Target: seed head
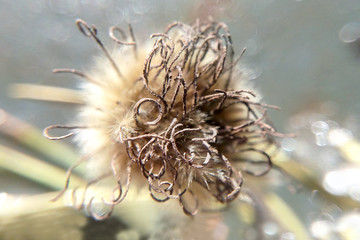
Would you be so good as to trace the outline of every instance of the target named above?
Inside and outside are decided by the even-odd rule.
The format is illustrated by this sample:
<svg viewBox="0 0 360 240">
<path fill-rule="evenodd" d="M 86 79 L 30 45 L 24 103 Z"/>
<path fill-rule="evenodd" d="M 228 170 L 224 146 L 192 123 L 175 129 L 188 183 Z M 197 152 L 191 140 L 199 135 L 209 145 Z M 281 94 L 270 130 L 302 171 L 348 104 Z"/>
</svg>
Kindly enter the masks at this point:
<svg viewBox="0 0 360 240">
<path fill-rule="evenodd" d="M 59 69 L 55 72 L 72 72 L 88 80 L 82 86 L 83 106 L 78 116 L 79 125 L 76 134 L 76 141 L 89 162 L 88 172 L 99 179 L 110 170 L 118 185 L 110 202 L 112 207 L 123 200 L 130 186 L 131 180 L 141 186 L 148 186 L 152 199 L 161 202 L 176 198 L 187 214 L 194 215 L 198 210 L 199 199 L 210 195 L 223 204 L 229 202 L 238 197 L 243 181 L 242 171 L 259 176 L 268 172 L 272 166 L 270 158 L 267 153 L 257 148 L 258 144 L 270 141 L 274 129 L 264 122 L 268 106 L 259 102 L 259 98 L 247 82 L 246 72 L 237 65 L 243 51 L 236 61 L 230 33 L 226 24 L 210 21 L 202 24 L 198 21 L 192 26 L 177 22 L 168 25 L 164 32 L 151 35 L 151 41 L 141 44 L 136 43 L 130 26 L 130 38 L 125 41 L 119 39 L 114 35 L 119 34 L 126 39 L 124 31 L 117 27 L 110 28 L 110 37 L 117 43 L 123 46 L 119 49 L 109 53 L 98 38 L 96 28 L 81 20 L 77 20 L 77 26 L 85 36 L 95 39 L 105 56 L 97 59 L 96 63 L 86 74 L 75 70 Z M 246 162 L 264 164 L 265 168 L 260 173 L 241 169 L 239 163 Z M 45 134 L 53 140 L 70 136 L 52 137 L 48 135 L 48 129 L 65 126 L 54 125 L 45 129 Z M 191 198 L 192 205 L 187 203 L 187 198 Z"/>
</svg>

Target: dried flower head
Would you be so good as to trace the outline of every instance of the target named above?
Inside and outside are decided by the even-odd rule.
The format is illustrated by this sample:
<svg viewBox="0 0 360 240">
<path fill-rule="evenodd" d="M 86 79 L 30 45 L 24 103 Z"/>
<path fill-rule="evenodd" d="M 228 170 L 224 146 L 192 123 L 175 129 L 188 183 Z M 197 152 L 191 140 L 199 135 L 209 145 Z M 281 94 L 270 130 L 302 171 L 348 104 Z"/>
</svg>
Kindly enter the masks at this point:
<svg viewBox="0 0 360 240">
<path fill-rule="evenodd" d="M 114 35 L 120 34 L 123 39 L 127 38 L 123 30 L 117 27 L 110 28 L 110 37 L 117 43 L 124 46 L 119 50 L 108 52 L 98 37 L 95 26 L 89 26 L 84 20 L 77 20 L 77 26 L 84 35 L 95 40 L 104 53 L 105 57 L 99 58 L 95 66 L 86 73 L 70 69 L 58 69 L 54 72 L 71 72 L 87 80 L 82 87 L 84 105 L 78 116 L 79 126 L 52 125 L 45 129 L 44 134 L 51 139 L 61 139 L 73 135 L 74 132 L 61 137 L 51 137 L 48 132 L 51 128 L 68 128 L 77 129 L 76 140 L 90 164 L 88 171 L 99 179 L 109 175 L 114 176 L 118 185 L 114 191 L 112 199 L 106 203 L 113 206 L 123 200 L 129 188 L 131 180 L 142 186 L 148 186 L 151 197 L 157 201 L 162 202 L 171 199 L 178 199 L 186 214 L 194 215 L 198 210 L 198 201 L 201 196 L 211 195 L 221 203 L 230 202 L 238 196 L 243 182 L 242 171 L 259 176 L 268 172 L 272 165 L 269 155 L 256 147 L 261 143 L 270 142 L 275 129 L 265 123 L 266 109 L 271 106 L 260 103 L 254 91 L 248 85 L 246 73 L 239 68 L 237 63 L 242 54 L 235 60 L 231 37 L 227 26 L 223 23 L 209 22 L 202 24 L 198 21 L 192 26 L 177 22 L 168 25 L 164 32 L 151 35 L 152 43 L 138 44 L 135 40 L 131 27 L 129 27 L 130 36 L 127 40 L 121 40 Z M 239 162 L 247 162 L 265 166 L 259 173 L 240 168 Z M 191 198 L 191 204 L 186 203 L 186 198 Z"/>
</svg>

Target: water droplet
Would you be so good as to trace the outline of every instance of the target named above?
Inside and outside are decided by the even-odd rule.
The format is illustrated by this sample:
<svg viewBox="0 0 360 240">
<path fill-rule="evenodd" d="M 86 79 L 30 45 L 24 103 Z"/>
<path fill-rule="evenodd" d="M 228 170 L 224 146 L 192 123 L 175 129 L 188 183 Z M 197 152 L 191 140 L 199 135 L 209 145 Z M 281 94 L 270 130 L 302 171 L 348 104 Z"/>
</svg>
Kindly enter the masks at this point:
<svg viewBox="0 0 360 240">
<path fill-rule="evenodd" d="M 317 220 L 319 221 L 314 221 L 311 225 L 310 230 L 311 234 L 316 238 L 325 238 L 331 232 L 333 228 L 333 224 L 329 221 L 325 220 Z"/>
<path fill-rule="evenodd" d="M 328 124 L 324 121 L 317 121 L 313 123 L 312 122 L 311 129 L 314 134 L 318 134 L 327 133 L 329 129 L 329 128 Z"/>
<path fill-rule="evenodd" d="M 329 130 L 329 125 L 324 121 L 316 121 L 312 123 L 311 128 L 312 131 L 315 135 L 315 140 L 317 145 L 319 146 L 323 146 L 327 145 L 327 133 Z"/>
<path fill-rule="evenodd" d="M 335 195 L 344 195 L 346 192 L 344 188 L 346 185 L 346 183 L 343 178 L 343 174 L 339 171 L 332 171 L 328 173 L 327 173 L 324 178 L 323 183 L 324 186 L 327 191 Z"/>
<path fill-rule="evenodd" d="M 272 236 L 277 234 L 279 229 L 277 224 L 274 222 L 266 222 L 265 224 L 264 222 L 263 229 L 264 233 L 268 235 Z"/>
<path fill-rule="evenodd" d="M 331 145 L 336 146 L 341 146 L 352 139 L 353 136 L 352 135 L 351 131 L 350 131 L 346 129 L 333 129 L 335 130 L 331 130 L 328 135 L 328 139 Z"/>
<path fill-rule="evenodd" d="M 340 40 L 346 43 L 349 43 L 354 42 L 360 39 L 360 23 L 355 22 L 351 22 L 344 25 L 339 32 L 339 36 Z"/>
<path fill-rule="evenodd" d="M 352 168 L 348 168 L 346 169 L 339 170 L 335 171 L 332 171 L 326 174 L 323 181 L 324 188 L 329 192 L 335 195 L 347 195 L 352 187 L 356 186 L 360 186 L 360 169 Z"/>
</svg>

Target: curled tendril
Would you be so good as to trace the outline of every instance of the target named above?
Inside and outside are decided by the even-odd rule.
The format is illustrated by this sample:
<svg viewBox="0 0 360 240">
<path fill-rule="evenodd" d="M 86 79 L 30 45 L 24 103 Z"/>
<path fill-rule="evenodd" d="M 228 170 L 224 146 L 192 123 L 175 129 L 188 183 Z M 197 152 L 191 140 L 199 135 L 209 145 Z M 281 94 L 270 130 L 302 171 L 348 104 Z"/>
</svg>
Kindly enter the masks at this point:
<svg viewBox="0 0 360 240">
<path fill-rule="evenodd" d="M 101 41 L 97 36 L 97 30 L 95 26 L 96 25 L 93 25 L 89 26 L 85 21 L 81 19 L 77 19 L 76 22 L 76 24 L 81 33 L 83 33 L 86 37 L 93 38 L 101 49 L 108 59 L 119 77 L 119 78 L 123 78 L 123 76 L 121 73 L 119 68 Z"/>
<path fill-rule="evenodd" d="M 243 179 L 242 175 L 240 171 L 236 171 L 234 168 L 232 172 L 236 173 L 237 176 L 235 178 L 231 178 L 231 182 L 233 190 L 229 193 L 227 195 L 225 199 L 226 202 L 229 202 L 235 199 L 238 195 L 241 189 L 241 187 L 243 183 Z"/>
<path fill-rule="evenodd" d="M 272 169 L 273 165 L 271 158 L 266 152 L 259 149 L 251 148 L 247 148 L 249 149 L 245 149 L 238 151 L 241 152 L 248 152 L 250 151 L 257 152 L 265 156 L 266 160 L 264 161 L 255 160 L 249 159 L 241 159 L 240 161 L 248 162 L 252 164 L 264 164 L 267 166 L 265 170 L 258 172 L 253 172 L 247 169 L 244 169 L 245 172 L 251 175 L 256 176 L 262 176 L 266 174 Z"/>
<path fill-rule="evenodd" d="M 119 34 L 125 39 L 127 38 L 125 33 L 124 32 L 121 28 L 116 26 L 111 26 L 109 30 L 109 34 L 110 38 L 116 42 L 117 43 L 123 45 L 136 45 L 136 42 L 126 42 L 119 39 L 115 36 L 115 32 L 121 33 Z M 129 28 L 131 29 L 131 27 L 129 24 Z M 129 31 L 132 32 L 132 30 Z M 132 33 L 131 35 L 133 35 Z"/>
<path fill-rule="evenodd" d="M 199 202 L 198 198 L 194 192 L 188 189 L 187 192 L 192 196 L 194 201 L 195 201 L 195 205 L 193 210 L 190 210 L 186 205 L 185 207 L 184 201 L 184 197 L 183 197 L 185 193 L 181 194 L 179 198 L 179 202 L 185 214 L 192 216 L 196 215 L 198 213 L 199 209 Z"/>
<path fill-rule="evenodd" d="M 79 30 L 86 36 L 90 38 L 95 38 L 97 34 L 97 30 L 95 26 L 95 25 L 88 26 L 88 25 L 85 21 L 81 19 L 77 19 L 76 22 L 76 24 Z"/>
<path fill-rule="evenodd" d="M 92 78 L 88 75 L 82 72 L 75 69 L 71 69 L 63 68 L 61 69 L 53 69 L 53 73 L 70 73 L 78 76 L 88 81 L 97 85 L 101 85 L 102 84 L 98 81 Z"/>
<path fill-rule="evenodd" d="M 56 201 L 62 196 L 63 196 L 66 190 L 68 189 L 70 181 L 70 178 L 74 169 L 78 166 L 85 161 L 87 161 L 89 158 L 89 156 L 85 156 L 77 161 L 67 170 L 66 175 L 66 179 L 64 188 L 60 191 L 58 195 L 52 199 L 50 200 L 54 202 Z"/>
<path fill-rule="evenodd" d="M 153 188 L 152 184 L 149 184 L 149 189 L 150 195 L 152 198 L 153 199 L 158 202 L 164 202 L 169 200 L 171 198 L 165 194 L 164 193 L 165 197 L 163 199 L 156 197 L 153 191 L 154 191 L 158 193 L 160 192 L 161 193 L 163 192 L 154 190 L 154 186 Z"/>
<path fill-rule="evenodd" d="M 137 116 L 140 114 L 139 111 L 142 104 L 147 103 L 153 103 L 156 107 L 158 110 L 158 115 L 156 119 L 152 121 L 147 121 L 140 124 L 151 125 L 155 125 L 159 123 L 163 117 L 164 111 L 162 104 L 155 100 L 151 98 L 143 98 L 136 103 L 134 107 L 134 116 L 135 120 L 139 123 L 139 120 Z M 149 115 L 153 112 L 152 111 L 147 110 L 145 111 L 149 111 L 145 114 Z"/>
<path fill-rule="evenodd" d="M 83 126 L 78 126 L 60 125 L 51 125 L 47 127 L 43 130 L 43 135 L 47 138 L 51 140 L 59 140 L 71 137 L 72 136 L 76 133 L 72 132 L 71 132 L 67 134 L 60 136 L 51 136 L 49 133 L 50 130 L 58 128 L 59 129 L 73 129 L 88 128 Z"/>
<path fill-rule="evenodd" d="M 126 187 L 125 191 L 123 191 L 120 176 L 115 165 L 116 163 L 116 158 L 113 158 L 111 162 L 111 166 L 113 174 L 115 177 L 117 181 L 117 185 L 114 190 L 112 194 L 112 200 L 111 198 L 110 202 L 105 202 L 108 204 L 117 204 L 123 201 L 125 198 L 129 190 L 130 184 L 131 183 L 132 161 L 128 162 L 127 169 L 126 183 Z M 117 194 L 115 193 L 118 192 Z"/>
<path fill-rule="evenodd" d="M 161 179 L 161 178 L 166 172 L 166 161 L 164 158 L 160 158 L 160 160 L 162 163 L 160 168 L 158 171 L 158 173 L 153 173 L 154 165 L 153 167 L 154 161 L 151 156 L 147 155 L 147 156 L 144 160 L 146 161 L 139 161 L 140 167 L 144 175 L 155 179 Z M 146 162 L 150 162 L 151 167 L 150 170 L 147 170 L 145 166 Z"/>
</svg>

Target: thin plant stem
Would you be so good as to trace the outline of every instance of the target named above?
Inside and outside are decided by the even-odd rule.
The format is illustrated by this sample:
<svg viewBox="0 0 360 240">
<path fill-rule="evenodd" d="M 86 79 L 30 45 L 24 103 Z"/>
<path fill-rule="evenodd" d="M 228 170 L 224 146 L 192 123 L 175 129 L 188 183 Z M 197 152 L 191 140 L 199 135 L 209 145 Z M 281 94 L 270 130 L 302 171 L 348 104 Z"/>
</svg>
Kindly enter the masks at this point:
<svg viewBox="0 0 360 240">
<path fill-rule="evenodd" d="M 37 153 L 42 155 L 45 158 L 51 162 L 66 169 L 73 165 L 80 157 L 69 147 L 64 144 L 57 142 L 57 143 L 50 141 L 43 136 L 42 132 L 33 126 L 15 117 L 0 109 L 0 133 L 13 139 L 20 143 L 20 144 Z M 84 167 L 80 166 L 73 171 L 83 176 L 84 172 Z"/>
<path fill-rule="evenodd" d="M 62 189 L 64 185 L 64 178 L 66 174 L 65 170 L 62 169 L 44 161 L 19 152 L 5 146 L 0 145 L 0 168 L 7 170 L 28 179 L 41 185 L 49 188 L 55 190 Z M 81 178 L 73 174 L 71 178 L 71 183 L 77 186 L 82 185 L 86 185 L 86 182 Z"/>
</svg>

